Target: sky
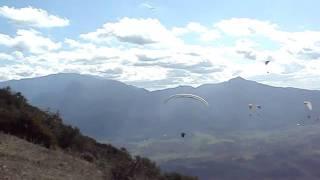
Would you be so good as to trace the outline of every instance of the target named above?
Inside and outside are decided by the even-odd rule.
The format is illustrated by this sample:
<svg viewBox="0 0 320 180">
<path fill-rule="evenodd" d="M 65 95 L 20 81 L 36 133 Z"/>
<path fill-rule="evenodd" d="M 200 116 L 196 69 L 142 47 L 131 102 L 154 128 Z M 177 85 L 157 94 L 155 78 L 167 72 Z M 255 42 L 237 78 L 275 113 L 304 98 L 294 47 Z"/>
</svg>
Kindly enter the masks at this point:
<svg viewBox="0 0 320 180">
<path fill-rule="evenodd" d="M 67 0 L 40 1 L 36 0 L 0 0 L 0 81 L 36 77 L 59 73 L 71 73 L 90 74 L 108 79 L 112 79 L 152 90 L 185 85 L 196 86 L 207 83 L 219 83 L 238 76 L 270 85 L 286 87 L 294 87 L 320 90 L 320 14 L 318 10 L 320 6 L 320 1 L 314 0 L 270 0 L 266 1 L 248 0 L 199 0 L 195 1 L 187 0 L 151 0 L 147 1 L 135 0 Z"/>
</svg>

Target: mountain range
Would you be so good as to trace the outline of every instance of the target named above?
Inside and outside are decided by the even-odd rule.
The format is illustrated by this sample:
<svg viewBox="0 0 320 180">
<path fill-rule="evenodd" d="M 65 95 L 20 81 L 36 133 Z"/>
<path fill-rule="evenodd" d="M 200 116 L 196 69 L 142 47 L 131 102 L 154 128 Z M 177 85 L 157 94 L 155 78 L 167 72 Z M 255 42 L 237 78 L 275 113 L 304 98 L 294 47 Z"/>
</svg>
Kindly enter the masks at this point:
<svg viewBox="0 0 320 180">
<path fill-rule="evenodd" d="M 291 88 L 274 87 L 237 77 L 225 82 L 213 84 L 205 84 L 198 87 L 184 86 L 160 90 L 151 91 L 126 84 L 118 81 L 103 79 L 95 76 L 75 74 L 56 74 L 47 76 L 28 79 L 6 81 L 0 83 L 0 87 L 10 86 L 15 91 L 22 92 L 30 103 L 43 109 L 48 108 L 52 111 L 58 111 L 67 123 L 79 127 L 82 132 L 99 140 L 112 140 L 122 138 L 131 140 L 166 135 L 176 136 L 181 132 L 192 132 L 197 131 L 217 133 L 222 133 L 238 131 L 279 129 L 314 123 L 319 120 L 320 110 L 320 91 Z M 164 101 L 170 96 L 178 93 L 189 93 L 199 95 L 208 101 L 209 107 L 204 106 L 198 102 L 187 99 L 178 99 L 165 104 Z M 304 105 L 303 101 L 312 101 L 314 109 L 310 112 Z M 248 104 L 260 105 L 261 109 L 252 111 L 248 108 Z"/>
</svg>

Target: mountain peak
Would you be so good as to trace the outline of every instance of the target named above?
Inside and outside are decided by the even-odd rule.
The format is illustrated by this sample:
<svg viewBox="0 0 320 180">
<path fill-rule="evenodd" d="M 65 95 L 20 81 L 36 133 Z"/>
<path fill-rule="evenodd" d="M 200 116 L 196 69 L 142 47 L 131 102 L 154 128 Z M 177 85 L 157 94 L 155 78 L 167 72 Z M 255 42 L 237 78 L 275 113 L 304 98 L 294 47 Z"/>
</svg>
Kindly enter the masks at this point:
<svg viewBox="0 0 320 180">
<path fill-rule="evenodd" d="M 235 77 L 229 80 L 230 81 L 248 81 L 240 76 L 236 76 L 238 77 Z"/>
</svg>

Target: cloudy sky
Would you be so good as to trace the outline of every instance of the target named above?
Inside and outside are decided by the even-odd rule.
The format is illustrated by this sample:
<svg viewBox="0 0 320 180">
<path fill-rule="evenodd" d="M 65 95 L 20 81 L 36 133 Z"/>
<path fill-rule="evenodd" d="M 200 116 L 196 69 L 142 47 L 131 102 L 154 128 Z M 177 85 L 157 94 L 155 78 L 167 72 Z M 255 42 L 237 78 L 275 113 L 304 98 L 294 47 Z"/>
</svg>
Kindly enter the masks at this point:
<svg viewBox="0 0 320 180">
<path fill-rule="evenodd" d="M 33 77 L 63 72 L 90 74 L 121 81 L 149 89 L 159 89 L 181 85 L 190 85 L 195 86 L 206 83 L 215 83 L 224 81 L 237 76 L 276 86 L 289 86 L 312 89 L 320 89 L 320 13 L 318 9 L 320 1 L 316 0 L 267 0 L 263 1 L 249 0 L 196 0 L 151 0 L 147 1 L 135 0 L 67 0 L 40 1 L 36 0 L 0 0 L 0 81 Z M 269 65 L 265 65 L 266 61 L 270 61 Z"/>
</svg>

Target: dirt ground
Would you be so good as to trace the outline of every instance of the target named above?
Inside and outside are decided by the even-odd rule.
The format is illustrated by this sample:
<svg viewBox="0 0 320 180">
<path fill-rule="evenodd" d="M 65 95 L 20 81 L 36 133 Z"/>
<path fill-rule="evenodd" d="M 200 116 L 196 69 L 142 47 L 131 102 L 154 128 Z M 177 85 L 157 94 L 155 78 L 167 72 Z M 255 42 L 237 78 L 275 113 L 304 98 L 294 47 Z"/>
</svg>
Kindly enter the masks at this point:
<svg viewBox="0 0 320 180">
<path fill-rule="evenodd" d="M 95 180 L 105 179 L 102 172 L 96 167 L 96 165 L 83 160 L 64 153 L 58 150 L 50 150 L 10 135 L 0 133 L 0 180 L 86 180 L 90 179 Z"/>
</svg>

